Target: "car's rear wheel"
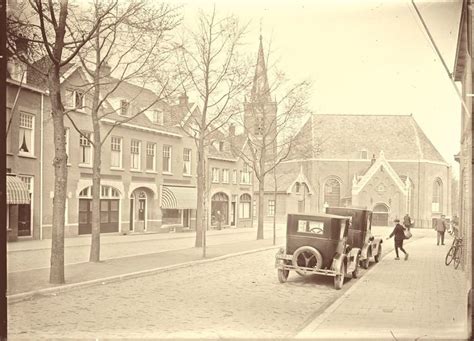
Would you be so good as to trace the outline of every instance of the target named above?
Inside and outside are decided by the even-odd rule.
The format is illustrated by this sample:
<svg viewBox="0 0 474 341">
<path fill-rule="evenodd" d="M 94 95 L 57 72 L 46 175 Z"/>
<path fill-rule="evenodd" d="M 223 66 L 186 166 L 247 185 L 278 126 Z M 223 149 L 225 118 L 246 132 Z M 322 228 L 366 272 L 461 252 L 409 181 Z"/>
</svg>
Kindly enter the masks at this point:
<svg viewBox="0 0 474 341">
<path fill-rule="evenodd" d="M 361 265 L 364 269 L 368 269 L 369 265 L 369 259 L 368 257 L 366 258 L 361 261 Z"/>
<path fill-rule="evenodd" d="M 340 273 L 334 277 L 334 285 L 335 289 L 339 290 L 343 287 L 346 269 L 346 268 L 344 264 L 341 265 Z"/>
<path fill-rule="evenodd" d="M 286 282 L 289 275 L 289 270 L 286 270 L 278 269 L 278 279 L 280 283 L 284 283 Z"/>
<path fill-rule="evenodd" d="M 374 260 L 377 264 L 381 259 L 382 253 L 382 245 L 379 245 L 377 254 L 374 256 Z"/>
<path fill-rule="evenodd" d="M 308 246 L 302 246 L 296 250 L 293 254 L 292 264 L 296 267 L 300 267 L 316 269 L 322 268 L 323 258 L 320 252 L 316 249 L 312 247 Z M 298 270 L 294 270 L 301 276 L 305 275 L 304 271 Z"/>
</svg>

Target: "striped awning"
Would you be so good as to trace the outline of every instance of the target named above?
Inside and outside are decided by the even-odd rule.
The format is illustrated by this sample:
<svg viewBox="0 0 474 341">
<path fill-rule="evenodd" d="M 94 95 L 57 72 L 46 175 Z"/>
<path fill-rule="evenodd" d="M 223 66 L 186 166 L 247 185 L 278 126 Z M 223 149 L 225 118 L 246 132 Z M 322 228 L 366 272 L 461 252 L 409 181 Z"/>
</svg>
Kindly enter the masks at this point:
<svg viewBox="0 0 474 341">
<path fill-rule="evenodd" d="M 27 185 L 21 180 L 15 176 L 7 176 L 6 179 L 7 179 L 6 183 L 7 191 L 7 204 L 30 204 L 30 200 L 29 191 Z"/>
<path fill-rule="evenodd" d="M 161 202 L 160 207 L 163 209 L 197 209 L 197 191 L 196 187 L 189 187 L 169 186 L 161 185 Z"/>
</svg>

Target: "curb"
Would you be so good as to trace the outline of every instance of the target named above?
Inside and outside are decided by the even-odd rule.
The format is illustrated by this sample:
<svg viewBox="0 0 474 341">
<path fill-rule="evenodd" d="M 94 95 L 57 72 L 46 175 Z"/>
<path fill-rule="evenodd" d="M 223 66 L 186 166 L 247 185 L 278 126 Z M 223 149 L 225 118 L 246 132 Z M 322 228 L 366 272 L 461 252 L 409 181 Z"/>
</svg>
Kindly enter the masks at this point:
<svg viewBox="0 0 474 341">
<path fill-rule="evenodd" d="M 33 298 L 37 298 L 42 296 L 53 295 L 78 288 L 83 288 L 99 284 L 106 284 L 139 277 L 173 270 L 217 261 L 232 257 L 261 252 L 281 247 L 279 246 L 270 246 L 272 247 L 267 247 L 234 253 L 206 259 L 200 259 L 183 263 L 145 270 L 129 273 L 102 278 L 81 282 L 63 285 L 55 287 L 41 289 L 7 296 L 7 300 L 8 304 L 12 304 L 24 301 Z"/>
<path fill-rule="evenodd" d="M 316 318 L 308 324 L 293 337 L 295 339 L 310 339 L 314 338 L 314 333 L 317 328 L 326 320 L 328 316 L 334 312 L 343 302 L 343 301 L 363 282 L 359 280 L 353 285 L 340 297 L 335 301 L 328 307 Z M 363 277 L 364 279 L 371 274 L 372 270 L 376 268 L 376 265 L 366 271 Z M 381 261 L 383 260 L 396 249 L 393 248 L 387 251 L 386 254 L 382 257 Z M 425 237 L 421 237 L 416 239 L 412 239 L 406 242 L 407 245 L 415 240 L 420 240 Z"/>
</svg>

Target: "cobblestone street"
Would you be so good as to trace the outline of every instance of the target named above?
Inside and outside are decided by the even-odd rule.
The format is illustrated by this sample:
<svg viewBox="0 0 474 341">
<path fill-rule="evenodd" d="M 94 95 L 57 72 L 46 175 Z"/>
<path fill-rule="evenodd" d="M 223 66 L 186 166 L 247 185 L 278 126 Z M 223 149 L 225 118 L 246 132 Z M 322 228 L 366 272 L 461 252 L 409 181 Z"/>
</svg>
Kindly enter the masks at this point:
<svg viewBox="0 0 474 341">
<path fill-rule="evenodd" d="M 314 313 L 323 308 L 340 296 L 350 285 L 350 280 L 341 291 L 334 291 L 332 277 L 300 277 L 294 273 L 290 274 L 289 281 L 283 285 L 278 282 L 274 265 L 274 250 L 269 250 L 149 276 L 101 286 L 97 286 L 9 305 L 9 339 L 61 338 L 130 337 L 176 338 L 190 336 L 195 338 L 244 337 L 291 337 L 314 317 Z"/>
</svg>

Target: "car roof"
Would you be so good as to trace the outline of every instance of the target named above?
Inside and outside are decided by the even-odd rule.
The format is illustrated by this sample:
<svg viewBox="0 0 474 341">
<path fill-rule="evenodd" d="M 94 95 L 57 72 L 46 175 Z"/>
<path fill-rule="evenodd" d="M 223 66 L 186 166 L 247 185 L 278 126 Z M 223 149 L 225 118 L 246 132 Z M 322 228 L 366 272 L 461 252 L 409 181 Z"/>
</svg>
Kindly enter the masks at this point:
<svg viewBox="0 0 474 341">
<path fill-rule="evenodd" d="M 333 209 L 331 208 L 340 209 L 352 210 L 363 211 L 372 211 L 366 208 L 356 207 L 343 207 L 337 206 L 339 207 L 328 207 L 328 209 Z"/>
<path fill-rule="evenodd" d="M 342 219 L 348 219 L 348 217 L 346 216 L 337 215 L 333 214 L 321 213 L 314 214 L 296 213 L 289 213 L 288 215 L 296 216 L 313 217 L 331 218 Z"/>
</svg>

